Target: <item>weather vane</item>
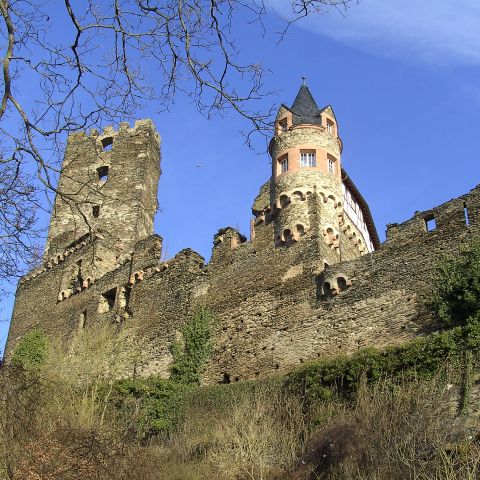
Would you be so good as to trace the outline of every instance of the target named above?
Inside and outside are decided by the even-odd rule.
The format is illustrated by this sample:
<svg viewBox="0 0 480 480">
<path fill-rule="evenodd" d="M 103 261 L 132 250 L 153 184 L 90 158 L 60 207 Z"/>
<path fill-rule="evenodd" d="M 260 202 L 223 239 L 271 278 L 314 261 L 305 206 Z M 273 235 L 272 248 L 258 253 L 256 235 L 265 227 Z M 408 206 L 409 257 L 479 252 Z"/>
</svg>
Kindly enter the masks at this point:
<svg viewBox="0 0 480 480">
<path fill-rule="evenodd" d="M 307 85 L 306 84 L 306 78 L 307 78 L 305 75 L 303 76 L 302 77 L 303 86 Z"/>
</svg>

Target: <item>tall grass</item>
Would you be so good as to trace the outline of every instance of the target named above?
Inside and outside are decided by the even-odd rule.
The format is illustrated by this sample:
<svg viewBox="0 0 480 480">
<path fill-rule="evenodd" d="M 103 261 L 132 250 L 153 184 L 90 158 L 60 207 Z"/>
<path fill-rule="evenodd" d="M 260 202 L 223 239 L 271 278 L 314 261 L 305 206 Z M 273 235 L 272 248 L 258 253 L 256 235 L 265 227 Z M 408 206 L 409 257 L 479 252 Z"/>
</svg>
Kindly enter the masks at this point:
<svg viewBox="0 0 480 480">
<path fill-rule="evenodd" d="M 304 402 L 302 397 L 285 389 L 281 380 L 183 389 L 178 413 L 167 434 L 148 440 L 132 435 L 132 425 L 139 421 L 142 398 L 134 398 L 126 419 L 117 413 L 113 395 L 116 377 L 125 373 L 134 351 L 127 334 L 111 326 L 98 326 L 81 332 L 67 351 L 60 345 L 52 345 L 42 368 L 31 372 L 13 367 L 0 368 L 0 480 L 75 480 L 80 479 L 205 480 L 354 480 L 466 480 L 480 478 L 480 449 L 476 439 L 477 420 L 470 423 L 470 440 L 465 439 L 465 429 L 459 416 L 460 374 L 456 369 L 443 369 L 432 379 L 383 379 L 373 384 L 360 383 L 351 399 L 333 395 L 330 399 Z"/>
</svg>

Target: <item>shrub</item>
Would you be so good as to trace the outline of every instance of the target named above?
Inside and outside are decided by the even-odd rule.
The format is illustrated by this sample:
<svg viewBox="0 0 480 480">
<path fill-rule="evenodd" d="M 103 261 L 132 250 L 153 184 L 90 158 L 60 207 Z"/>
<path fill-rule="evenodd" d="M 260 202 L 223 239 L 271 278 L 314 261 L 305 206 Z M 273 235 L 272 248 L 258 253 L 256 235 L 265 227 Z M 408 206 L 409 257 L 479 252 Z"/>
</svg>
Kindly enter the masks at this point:
<svg viewBox="0 0 480 480">
<path fill-rule="evenodd" d="M 463 325 L 479 320 L 480 302 L 480 243 L 475 243 L 456 257 L 447 257 L 439 264 L 434 297 L 431 304 L 444 328 L 450 328 L 457 325 Z"/>
<path fill-rule="evenodd" d="M 182 412 L 182 402 L 187 386 L 167 380 L 152 377 L 141 379 L 124 379 L 114 382 L 110 394 L 109 403 L 119 417 L 126 424 L 131 436 L 135 438 L 145 439 L 162 434 L 168 434 L 173 427 L 177 425 Z"/>
<path fill-rule="evenodd" d="M 44 331 L 36 327 L 25 334 L 18 343 L 14 350 L 12 357 L 12 364 L 23 368 L 26 370 L 38 370 L 44 363 L 47 357 L 48 351 L 48 338 Z"/>
<path fill-rule="evenodd" d="M 201 376 L 204 367 L 212 351 L 211 339 L 213 319 L 206 309 L 202 308 L 182 329 L 183 344 L 176 342 L 172 345 L 171 350 L 174 360 L 171 369 L 171 375 L 170 379 L 175 382 L 183 384 L 200 384 Z"/>
</svg>

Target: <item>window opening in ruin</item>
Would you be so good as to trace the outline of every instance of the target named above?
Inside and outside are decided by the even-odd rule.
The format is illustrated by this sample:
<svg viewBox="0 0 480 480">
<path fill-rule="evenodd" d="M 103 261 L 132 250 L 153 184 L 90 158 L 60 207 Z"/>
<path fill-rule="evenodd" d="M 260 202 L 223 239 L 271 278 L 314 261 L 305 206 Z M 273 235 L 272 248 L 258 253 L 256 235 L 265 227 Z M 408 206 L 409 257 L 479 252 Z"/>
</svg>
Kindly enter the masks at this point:
<svg viewBox="0 0 480 480">
<path fill-rule="evenodd" d="M 285 229 L 283 233 L 285 243 L 291 240 L 291 230 L 289 229 Z"/>
<path fill-rule="evenodd" d="M 96 205 L 92 207 L 92 213 L 94 218 L 98 218 L 100 214 L 100 206 Z"/>
<path fill-rule="evenodd" d="M 102 166 L 98 168 L 97 168 L 96 172 L 97 170 L 98 180 L 106 182 L 108 179 L 109 167 L 107 166 Z"/>
<path fill-rule="evenodd" d="M 105 313 L 113 309 L 115 305 L 116 296 L 117 288 L 115 287 L 102 294 L 100 300 L 99 309 L 99 313 Z"/>
<path fill-rule="evenodd" d="M 326 129 L 329 134 L 333 134 L 333 125 L 334 125 L 332 121 L 328 120 L 327 119 L 326 128 Z"/>
<path fill-rule="evenodd" d="M 426 230 L 429 232 L 436 230 L 437 227 L 435 218 L 433 214 L 426 217 L 425 216 L 425 220 Z"/>
<path fill-rule="evenodd" d="M 71 283 L 72 283 L 73 291 L 79 291 L 82 289 L 83 285 L 82 264 L 82 260 L 80 260 L 76 262 L 76 271 Z"/>
<path fill-rule="evenodd" d="M 104 151 L 109 151 L 112 149 L 113 145 L 113 137 L 107 137 L 101 140 L 102 146 Z"/>
<path fill-rule="evenodd" d="M 316 165 L 316 153 L 314 152 L 300 152 L 300 167 L 304 168 L 305 167 L 315 167 Z"/>
<path fill-rule="evenodd" d="M 302 224 L 298 224 L 297 226 L 296 224 L 296 228 L 299 235 L 301 236 L 305 234 L 305 229 L 303 225 Z"/>
<path fill-rule="evenodd" d="M 327 296 L 331 294 L 331 286 L 329 282 L 325 282 L 323 286 L 323 294 Z"/>
<path fill-rule="evenodd" d="M 288 163 L 288 156 L 286 155 L 279 160 L 281 173 L 286 173 L 284 172 L 288 171 L 289 166 Z"/>
<path fill-rule="evenodd" d="M 347 283 L 345 278 L 343 277 L 338 277 L 337 279 L 337 283 L 339 290 L 339 291 L 343 291 L 347 289 Z"/>
<path fill-rule="evenodd" d="M 468 203 L 464 202 L 464 213 L 466 225 L 469 226 L 470 224 L 469 213 L 468 209 L 467 204 Z"/>
<path fill-rule="evenodd" d="M 329 267 L 329 263 L 325 262 L 324 263 L 324 269 L 325 269 Z"/>
<path fill-rule="evenodd" d="M 288 129 L 288 125 L 287 118 L 285 118 L 279 121 L 279 127 L 281 132 L 286 132 Z"/>
<path fill-rule="evenodd" d="M 221 382 L 219 383 L 224 384 L 230 384 L 231 382 L 230 375 L 227 373 L 223 373 L 223 377 Z"/>
<path fill-rule="evenodd" d="M 87 314 L 87 310 L 85 310 L 80 314 L 79 321 L 79 328 L 80 330 L 85 328 L 86 326 Z"/>
</svg>

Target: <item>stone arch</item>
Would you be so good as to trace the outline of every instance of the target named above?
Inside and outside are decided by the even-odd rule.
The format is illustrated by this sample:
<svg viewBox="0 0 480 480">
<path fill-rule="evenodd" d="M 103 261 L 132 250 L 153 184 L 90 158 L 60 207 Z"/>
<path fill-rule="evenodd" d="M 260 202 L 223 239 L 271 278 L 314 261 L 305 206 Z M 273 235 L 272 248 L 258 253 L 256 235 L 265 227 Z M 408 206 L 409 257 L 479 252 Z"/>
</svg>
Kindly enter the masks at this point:
<svg viewBox="0 0 480 480">
<path fill-rule="evenodd" d="M 290 199 L 288 195 L 286 194 L 282 194 L 279 198 L 279 202 L 278 208 L 284 208 L 290 203 Z"/>
<path fill-rule="evenodd" d="M 327 225 L 323 233 L 324 237 L 326 243 L 333 248 L 339 247 L 338 246 L 338 241 L 339 236 L 337 231 L 331 226 Z"/>
<path fill-rule="evenodd" d="M 330 194 L 329 196 L 328 194 L 327 201 L 329 200 L 329 199 L 333 201 L 334 207 L 335 208 L 337 208 L 338 204 L 336 199 L 334 195 Z"/>
<path fill-rule="evenodd" d="M 297 190 L 291 194 L 291 200 L 294 201 L 303 201 L 305 200 L 305 196 L 304 195 L 301 191 Z"/>
<path fill-rule="evenodd" d="M 341 276 L 338 276 L 336 280 L 339 292 L 345 291 L 348 287 L 347 281 L 345 277 Z"/>
<path fill-rule="evenodd" d="M 284 229 L 282 235 L 282 240 L 287 243 L 288 242 L 292 240 L 292 233 L 290 229 L 288 228 L 286 229 Z"/>
</svg>

